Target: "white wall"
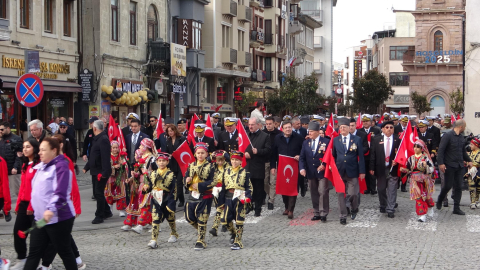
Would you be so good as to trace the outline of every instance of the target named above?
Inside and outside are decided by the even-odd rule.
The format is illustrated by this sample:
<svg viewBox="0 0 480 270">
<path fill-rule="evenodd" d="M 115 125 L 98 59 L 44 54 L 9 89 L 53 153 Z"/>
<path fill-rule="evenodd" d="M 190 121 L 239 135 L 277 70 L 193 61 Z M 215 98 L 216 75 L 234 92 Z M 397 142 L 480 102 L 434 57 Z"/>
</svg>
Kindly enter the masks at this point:
<svg viewBox="0 0 480 270">
<path fill-rule="evenodd" d="M 330 97 L 332 90 L 332 83 L 331 78 L 333 70 L 332 62 L 333 46 L 333 39 L 332 35 L 333 25 L 333 5 L 332 0 L 318 0 L 321 1 L 321 8 L 323 11 L 323 26 L 314 30 L 314 36 L 323 36 L 323 48 L 315 49 L 314 58 L 314 62 L 323 62 L 323 74 L 317 75 L 319 85 L 319 89 L 323 89 L 323 92 L 319 93 Z"/>
</svg>

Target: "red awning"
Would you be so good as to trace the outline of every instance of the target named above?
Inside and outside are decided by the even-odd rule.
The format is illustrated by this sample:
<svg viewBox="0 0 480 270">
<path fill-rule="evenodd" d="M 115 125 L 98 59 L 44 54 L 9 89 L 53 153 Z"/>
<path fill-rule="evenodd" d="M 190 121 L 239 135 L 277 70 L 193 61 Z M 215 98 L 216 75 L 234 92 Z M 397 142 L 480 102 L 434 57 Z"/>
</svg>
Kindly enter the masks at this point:
<svg viewBox="0 0 480 270">
<path fill-rule="evenodd" d="M 42 80 L 44 87 L 44 91 L 63 92 L 82 92 L 82 89 L 80 85 L 76 83 L 72 82 L 55 80 L 48 80 L 44 79 Z M 3 81 L 3 88 L 6 89 L 14 89 L 17 81 L 19 77 L 7 76 L 0 76 L 0 77 Z"/>
</svg>

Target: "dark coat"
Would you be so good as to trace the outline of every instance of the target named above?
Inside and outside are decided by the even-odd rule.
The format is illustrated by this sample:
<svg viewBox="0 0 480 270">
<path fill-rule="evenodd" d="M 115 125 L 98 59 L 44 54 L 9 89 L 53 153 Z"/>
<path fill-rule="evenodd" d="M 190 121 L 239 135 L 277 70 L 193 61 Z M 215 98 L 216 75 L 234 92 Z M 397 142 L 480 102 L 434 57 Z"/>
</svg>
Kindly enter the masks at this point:
<svg viewBox="0 0 480 270">
<path fill-rule="evenodd" d="M 266 133 L 269 137 L 272 150 L 275 142 L 275 138 L 276 138 L 278 134 L 282 134 L 283 133 L 279 130 L 275 128 L 274 127 L 273 131 L 268 131 L 265 127 L 262 131 Z M 270 157 L 268 157 L 268 162 L 270 162 Z M 271 154 L 272 156 L 272 153 Z"/>
<path fill-rule="evenodd" d="M 230 140 L 230 134 L 226 131 L 222 131 L 219 136 L 218 141 L 217 149 L 226 151 L 229 153 L 233 150 L 238 150 L 238 130 L 234 130 L 236 131 Z"/>
<path fill-rule="evenodd" d="M 133 133 L 129 133 L 125 139 L 125 147 L 127 151 L 127 156 L 130 160 L 130 164 L 133 164 L 137 162 L 133 159 L 132 161 L 132 154 L 134 155 L 134 153 L 132 153 L 131 152 L 132 137 Z M 140 131 L 137 140 L 135 148 L 135 152 L 138 148 L 139 149 L 141 141 L 146 138 L 149 138 L 148 135 Z"/>
<path fill-rule="evenodd" d="M 427 127 L 427 132 L 433 134 L 433 142 L 432 142 L 436 147 L 432 149 L 436 152 L 438 151 L 438 146 L 439 148 L 441 138 L 441 134 L 440 129 L 435 126 L 433 126 L 428 128 Z"/>
<path fill-rule="evenodd" d="M 342 177 L 346 175 L 351 178 L 358 178 L 360 174 L 365 174 L 365 163 L 363 149 L 363 143 L 360 137 L 350 134 L 349 148 L 347 149 L 347 153 L 345 153 L 341 134 L 334 139 L 332 153 L 336 163 L 337 168 L 339 173 Z M 353 142 L 357 147 L 356 149 L 352 149 Z"/>
<path fill-rule="evenodd" d="M 202 142 L 208 144 L 208 153 L 210 154 L 216 150 L 214 142 L 214 139 L 210 137 L 205 136 L 202 138 Z M 198 144 L 198 137 L 195 137 L 194 140 L 195 140 L 195 144 L 190 144 L 190 148 L 193 154 L 194 152 L 194 147 L 197 142 Z"/>
<path fill-rule="evenodd" d="M 167 137 L 165 133 L 164 131 L 164 133 L 160 134 L 159 138 L 154 140 L 156 149 L 165 149 L 166 147 Z"/>
<path fill-rule="evenodd" d="M 278 160 L 280 155 L 288 156 L 293 157 L 300 155 L 302 147 L 304 140 L 298 133 L 292 132 L 288 144 L 286 138 L 283 133 L 275 137 L 274 143 L 272 144 L 272 148 L 270 162 L 270 168 L 277 168 Z"/>
<path fill-rule="evenodd" d="M 8 171 L 8 175 L 11 175 L 12 168 L 15 168 L 19 174 L 20 173 L 22 164 L 21 159 L 17 156 L 17 152 L 22 152 L 23 144 L 23 140 L 18 136 L 12 133 L 8 135 L 4 135 L 0 141 L 0 156 L 6 160 Z"/>
<path fill-rule="evenodd" d="M 321 136 L 315 152 L 313 152 L 311 147 L 312 139 L 304 140 L 302 145 L 299 162 L 299 171 L 306 170 L 308 180 L 309 179 L 324 179 L 324 171 L 318 172 L 317 169 L 321 164 L 326 165 L 323 161 L 324 155 L 329 143 L 330 143 L 330 139 L 322 137 Z M 325 149 L 322 149 L 322 144 L 326 144 L 324 146 Z"/>
<path fill-rule="evenodd" d="M 363 128 L 357 129 L 356 137 L 357 136 L 363 137 L 363 136 L 359 134 L 363 134 L 364 136 L 364 138 L 362 138 L 364 144 L 362 145 L 365 146 L 365 140 L 368 147 L 369 148 L 370 147 L 368 144 L 368 135 L 365 129 Z M 375 126 L 372 126 L 369 131 L 370 136 L 372 141 L 374 137 L 377 136 L 381 135 L 381 129 Z M 365 151 L 363 152 L 364 154 L 365 161 L 369 161 L 370 159 L 370 157 L 367 149 L 366 153 Z M 366 148 L 362 149 L 365 150 L 365 149 Z"/>
<path fill-rule="evenodd" d="M 385 172 L 386 167 L 385 164 L 385 159 L 384 136 L 378 136 L 372 140 L 370 150 L 370 170 L 374 170 L 376 176 L 384 178 L 386 177 Z M 395 158 L 400 145 L 401 141 L 397 135 L 393 134 L 393 144 L 392 149 L 390 155 L 390 164 L 387 168 L 391 168 L 392 163 Z M 391 171 L 391 176 L 398 177 L 398 165 L 395 165 Z"/>
<path fill-rule="evenodd" d="M 101 173 L 103 179 L 111 176 L 112 170 L 110 161 L 111 157 L 111 147 L 109 139 L 107 134 L 105 131 L 93 137 L 91 149 L 90 156 L 87 163 L 84 168 L 85 172 L 90 170 L 90 174 L 95 176 Z"/>
<path fill-rule="evenodd" d="M 432 150 L 436 150 L 438 149 L 438 145 L 436 145 L 436 141 L 434 139 L 434 134 L 427 131 L 425 132 L 425 136 L 421 135 L 423 134 L 419 132 L 421 131 L 417 131 L 419 139 L 421 139 L 426 145 L 430 154 L 432 154 Z"/>
<path fill-rule="evenodd" d="M 250 177 L 254 179 L 265 179 L 265 163 L 270 161 L 269 158 L 270 158 L 271 146 L 270 139 L 268 134 L 260 130 L 256 131 L 258 132 L 248 134 L 252 145 L 248 147 L 246 152 L 248 152 L 251 158 L 247 160 L 247 164 L 245 168 L 250 173 Z M 253 154 L 252 148 L 257 148 L 257 154 Z"/>
<path fill-rule="evenodd" d="M 212 121 L 212 128 L 218 127 L 218 129 L 219 127 L 221 131 L 224 131 L 225 129 L 224 125 L 219 121 L 217 124 L 214 124 Z"/>
<path fill-rule="evenodd" d="M 363 143 L 363 151 L 365 159 L 365 160 L 370 160 L 369 159 L 369 157 L 368 158 L 366 157 L 369 156 L 369 147 L 370 148 L 368 141 L 368 138 L 365 133 L 359 132 L 358 133 L 358 129 L 355 135 L 354 133 L 353 135 L 360 137 Z"/>
<path fill-rule="evenodd" d="M 149 137 L 149 138 L 153 140 L 153 138 L 154 128 L 156 127 L 150 126 L 145 129 L 147 131 L 145 132 Z"/>
<path fill-rule="evenodd" d="M 128 135 L 132 133 L 129 126 L 124 127 L 122 130 L 121 130 L 123 134 L 123 137 L 126 138 L 127 136 Z M 145 127 L 143 126 L 140 127 L 140 132 L 147 134 L 147 131 Z"/>
<path fill-rule="evenodd" d="M 70 133 L 66 132 L 67 133 L 57 133 L 64 136 L 66 140 L 67 141 L 69 142 L 72 148 L 73 156 L 74 159 L 72 160 L 75 164 L 77 160 L 77 143 L 74 135 L 73 137 Z"/>
<path fill-rule="evenodd" d="M 395 126 L 394 129 L 394 134 L 398 136 L 399 134 L 403 132 L 403 128 L 401 124 L 399 124 Z M 413 132 L 413 129 L 412 130 Z"/>
<path fill-rule="evenodd" d="M 307 130 L 305 128 L 301 127 L 298 129 L 299 133 L 298 133 L 295 131 L 292 132 L 299 134 L 300 136 L 301 134 L 301 136 L 304 140 L 307 135 Z"/>
<path fill-rule="evenodd" d="M 94 136 L 93 131 L 93 129 L 89 129 L 86 134 L 83 143 L 82 156 L 86 156 L 85 155 L 88 157 L 90 156 L 91 144 L 92 140 Z"/>
<path fill-rule="evenodd" d="M 166 147 L 164 150 L 162 147 L 162 152 L 165 152 L 171 154 L 187 139 L 184 137 L 178 137 L 180 138 L 176 138 L 175 142 L 173 144 L 171 138 L 167 138 L 166 143 Z M 173 171 L 176 175 L 179 172 L 181 172 L 181 170 L 175 158 L 171 158 L 169 163 L 168 166 L 172 172 Z"/>
</svg>

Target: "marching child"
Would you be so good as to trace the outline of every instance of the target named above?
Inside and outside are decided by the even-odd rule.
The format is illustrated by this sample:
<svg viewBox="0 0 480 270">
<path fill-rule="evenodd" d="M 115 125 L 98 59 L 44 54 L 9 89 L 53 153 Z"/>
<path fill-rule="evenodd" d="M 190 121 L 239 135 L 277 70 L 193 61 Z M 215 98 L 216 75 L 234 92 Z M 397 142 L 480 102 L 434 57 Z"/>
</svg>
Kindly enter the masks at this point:
<svg viewBox="0 0 480 270">
<path fill-rule="evenodd" d="M 465 176 L 466 176 L 469 189 L 471 203 L 469 208 L 473 209 L 480 208 L 480 203 L 479 199 L 480 195 L 480 177 L 478 169 L 480 166 L 480 153 L 479 149 L 480 145 L 480 140 L 478 137 L 474 137 L 470 143 L 470 147 L 471 151 L 469 155 L 472 161 L 473 165 Z"/>
<path fill-rule="evenodd" d="M 223 211 L 224 207 L 224 197 L 219 195 L 221 194 L 223 183 L 224 173 L 227 168 L 230 168 L 230 165 L 226 162 L 225 157 L 226 151 L 222 150 L 218 150 L 213 152 L 211 156 L 213 162 L 215 162 L 214 165 L 215 170 L 214 177 L 215 187 L 213 188 L 214 204 L 216 208 L 216 214 L 214 220 L 213 225 L 209 232 L 214 236 L 218 236 L 218 229 L 220 222 L 220 216 Z"/>
<path fill-rule="evenodd" d="M 106 186 L 105 191 L 105 195 L 107 203 L 109 204 L 113 213 L 113 204 L 116 203 L 116 208 L 119 212 L 119 217 L 125 217 L 126 215 L 125 210 L 127 206 L 126 202 L 125 181 L 127 179 L 128 167 L 125 152 L 120 152 L 119 143 L 117 140 L 112 140 L 111 145 L 111 158 L 112 174 L 109 179 Z"/>
</svg>

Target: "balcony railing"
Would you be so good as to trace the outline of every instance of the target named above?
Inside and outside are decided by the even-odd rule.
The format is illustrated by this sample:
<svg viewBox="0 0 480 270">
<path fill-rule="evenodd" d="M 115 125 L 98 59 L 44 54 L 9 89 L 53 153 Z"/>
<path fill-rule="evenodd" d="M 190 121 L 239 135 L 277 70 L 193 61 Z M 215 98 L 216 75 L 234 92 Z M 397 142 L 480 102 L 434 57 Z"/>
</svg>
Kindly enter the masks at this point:
<svg viewBox="0 0 480 270">
<path fill-rule="evenodd" d="M 237 15 L 237 3 L 231 0 L 230 0 L 228 4 L 228 0 L 223 0 L 226 1 L 222 3 L 222 14 L 227 15 L 233 16 L 236 17 Z"/>
<path fill-rule="evenodd" d="M 256 69 L 257 70 L 253 70 L 252 73 L 251 80 L 257 82 L 262 82 L 266 81 L 266 76 L 267 78 L 266 72 L 264 70 Z"/>
<path fill-rule="evenodd" d="M 237 63 L 237 50 L 229 48 L 222 48 L 222 63 L 228 63 L 232 64 Z"/>
<path fill-rule="evenodd" d="M 323 36 L 314 36 L 314 48 L 323 48 Z"/>
<path fill-rule="evenodd" d="M 308 15 L 312 17 L 318 22 L 323 23 L 323 10 L 305 10 L 303 9 L 301 10 L 302 14 Z"/>
<path fill-rule="evenodd" d="M 263 8 L 264 6 L 264 0 L 250 0 L 250 6 L 259 8 L 259 7 Z"/>
<path fill-rule="evenodd" d="M 317 74 L 323 74 L 323 62 L 314 62 L 313 69 L 314 67 L 314 73 Z"/>
<path fill-rule="evenodd" d="M 248 66 L 252 66 L 252 54 L 248 52 L 245 52 L 245 65 Z"/>
<path fill-rule="evenodd" d="M 252 10 L 250 7 L 242 5 L 239 5 L 238 8 L 238 19 L 239 21 L 250 22 L 252 21 Z"/>
<path fill-rule="evenodd" d="M 0 41 L 9 41 L 10 39 L 9 22 L 9 20 L 0 18 Z"/>
<path fill-rule="evenodd" d="M 304 26 L 297 20 L 291 20 L 288 29 L 289 34 L 292 35 L 299 34 L 297 33 L 303 32 L 304 28 Z"/>
</svg>

